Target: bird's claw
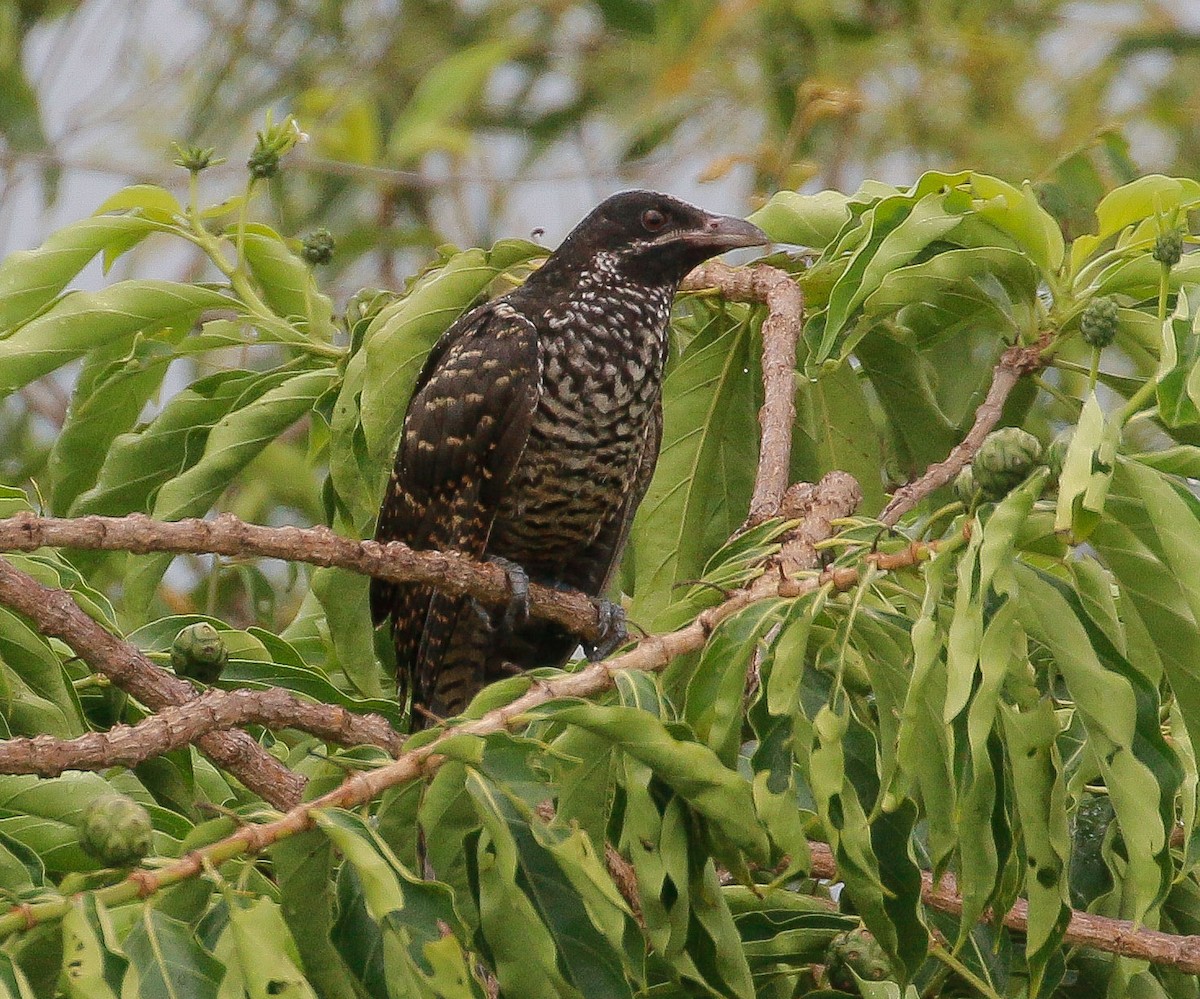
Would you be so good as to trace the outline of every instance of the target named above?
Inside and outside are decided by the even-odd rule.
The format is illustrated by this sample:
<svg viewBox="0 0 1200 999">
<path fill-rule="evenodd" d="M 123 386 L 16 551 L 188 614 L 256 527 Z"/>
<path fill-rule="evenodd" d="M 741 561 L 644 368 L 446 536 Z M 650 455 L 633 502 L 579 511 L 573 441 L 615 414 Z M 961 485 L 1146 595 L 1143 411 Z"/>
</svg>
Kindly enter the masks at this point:
<svg viewBox="0 0 1200 999">
<path fill-rule="evenodd" d="M 499 567 L 504 571 L 510 594 L 501 623 L 502 632 L 510 635 L 518 628 L 528 621 L 530 610 L 530 580 L 526 571 L 518 564 L 500 556 L 487 556 L 487 561 Z"/>
<path fill-rule="evenodd" d="M 597 610 L 599 635 L 597 641 L 584 646 L 588 661 L 594 662 L 604 659 L 624 643 L 627 637 L 626 614 L 622 606 L 605 598 L 599 598 L 594 601 Z"/>
</svg>

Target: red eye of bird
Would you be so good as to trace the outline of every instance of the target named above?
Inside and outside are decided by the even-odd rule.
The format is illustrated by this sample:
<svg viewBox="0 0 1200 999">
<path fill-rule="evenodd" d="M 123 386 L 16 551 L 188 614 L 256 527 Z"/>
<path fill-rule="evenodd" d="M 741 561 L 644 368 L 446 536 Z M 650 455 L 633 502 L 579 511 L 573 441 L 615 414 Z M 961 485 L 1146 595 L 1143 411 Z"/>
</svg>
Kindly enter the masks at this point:
<svg viewBox="0 0 1200 999">
<path fill-rule="evenodd" d="M 655 209 L 648 209 L 641 215 L 641 222 L 644 228 L 651 232 L 656 232 L 663 228 L 667 220 L 665 215 L 661 212 Z"/>
</svg>

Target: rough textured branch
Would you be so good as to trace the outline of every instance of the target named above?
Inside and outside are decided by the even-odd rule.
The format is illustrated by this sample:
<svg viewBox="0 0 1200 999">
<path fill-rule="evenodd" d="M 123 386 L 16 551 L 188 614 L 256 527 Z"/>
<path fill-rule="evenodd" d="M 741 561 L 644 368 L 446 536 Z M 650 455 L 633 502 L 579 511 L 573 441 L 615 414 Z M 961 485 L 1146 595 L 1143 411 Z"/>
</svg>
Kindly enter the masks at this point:
<svg viewBox="0 0 1200 999">
<path fill-rule="evenodd" d="M 1200 974 L 1200 936 L 1178 936 L 1139 927 L 1129 921 L 1099 916 L 1073 909 L 1064 940 L 1068 946 L 1083 946 L 1110 953 L 1147 960 L 1154 964 L 1173 967 L 1187 974 Z M 946 874 L 938 885 L 934 885 L 930 874 L 922 871 L 922 899 L 932 908 L 954 915 L 961 915 L 963 903 L 954 878 Z M 821 843 L 810 843 L 813 876 L 837 881 L 836 861 L 829 847 Z M 1028 928 L 1028 902 L 1019 899 L 1001 921 L 1011 929 L 1024 934 Z"/>
<path fill-rule="evenodd" d="M 1042 348 L 1041 344 L 1029 347 L 1013 346 L 1006 350 L 995 367 L 991 386 L 984 400 L 977 409 L 973 425 L 964 440 L 953 449 L 946 459 L 929 467 L 921 477 L 898 489 L 879 518 L 885 525 L 894 526 L 904 514 L 937 489 L 950 483 L 965 466 L 974 458 L 985 438 L 997 424 L 1008 396 L 1023 375 L 1042 367 L 1040 352 Z"/>
<path fill-rule="evenodd" d="M 493 710 L 478 719 L 450 727 L 431 741 L 401 754 L 394 762 L 372 771 L 356 773 L 331 792 L 292 809 L 275 821 L 245 826 L 227 838 L 193 852 L 171 864 L 151 870 L 141 868 L 116 885 L 97 892 L 107 904 L 118 904 L 151 894 L 203 872 L 206 864 L 218 865 L 237 856 L 257 852 L 285 838 L 314 827 L 313 811 L 324 808 L 355 808 L 376 798 L 383 791 L 434 772 L 444 760 L 437 750 L 445 741 L 465 735 L 484 735 L 516 727 L 530 712 L 554 699 L 592 697 L 614 686 L 617 673 L 634 670 L 659 672 L 679 655 L 702 649 L 713 629 L 722 621 L 760 599 L 775 595 L 800 596 L 828 585 L 846 589 L 858 582 L 857 572 L 845 569 L 800 580 L 779 579 L 771 573 L 733 594 L 721 604 L 701 612 L 691 623 L 673 632 L 645 637 L 633 650 L 607 661 L 590 663 L 578 672 L 547 681 L 532 680 L 526 693 L 509 704 Z M 19 906 L 0 917 L 0 938 L 63 914 L 65 899 Z M 843 516 L 854 512 L 852 508 L 841 511 Z"/>
<path fill-rule="evenodd" d="M 0 602 L 28 617 L 43 634 L 62 639 L 90 666 L 154 711 L 194 700 L 197 693 L 188 682 L 158 667 L 137 648 L 114 635 L 84 612 L 66 591 L 48 588 L 0 557 Z M 211 759 L 268 802 L 280 808 L 293 807 L 300 799 L 306 780 L 288 770 L 245 732 L 237 730 L 211 733 L 199 737 L 198 746 Z"/>
<path fill-rule="evenodd" d="M 759 414 L 761 437 L 759 462 L 746 525 L 753 526 L 777 514 L 788 482 L 793 427 L 796 417 L 794 397 L 797 345 L 801 332 L 804 313 L 803 293 L 792 277 L 782 270 L 765 265 L 737 268 L 718 262 L 710 262 L 693 271 L 684 282 L 683 289 L 693 291 L 715 287 L 729 300 L 765 303 L 769 312 L 762 326 L 763 349 L 762 366 L 764 402 Z"/>
<path fill-rule="evenodd" d="M 264 690 L 210 690 L 195 699 L 175 707 L 168 707 L 134 725 L 118 725 L 107 731 L 89 733 L 73 739 L 59 739 L 48 735 L 0 741 L 0 773 L 55 777 L 67 770 L 99 770 L 114 766 L 133 767 L 150 758 L 191 743 L 208 733 L 222 731 L 251 723 L 264 725 L 272 729 L 295 728 L 344 746 L 376 745 L 395 756 L 405 739 L 379 715 L 359 715 L 335 705 L 305 701 L 277 687 Z"/>
<path fill-rule="evenodd" d="M 373 541 L 359 542 L 339 536 L 324 526 L 307 529 L 292 527 L 273 528 L 247 524 L 228 513 L 211 520 L 191 519 L 165 523 L 137 513 L 120 518 L 90 516 L 76 519 L 44 518 L 25 512 L 0 521 L 0 551 L 31 551 L 44 546 L 97 550 L 268 557 L 323 566 L 335 566 L 388 581 L 424 583 L 452 595 L 469 595 L 486 604 L 504 606 L 510 595 L 504 571 L 495 565 L 475 561 L 452 551 L 416 551 L 397 541 L 384 546 Z M 586 595 L 530 584 L 531 615 L 558 623 L 587 641 L 599 638 L 597 608 Z"/>
</svg>

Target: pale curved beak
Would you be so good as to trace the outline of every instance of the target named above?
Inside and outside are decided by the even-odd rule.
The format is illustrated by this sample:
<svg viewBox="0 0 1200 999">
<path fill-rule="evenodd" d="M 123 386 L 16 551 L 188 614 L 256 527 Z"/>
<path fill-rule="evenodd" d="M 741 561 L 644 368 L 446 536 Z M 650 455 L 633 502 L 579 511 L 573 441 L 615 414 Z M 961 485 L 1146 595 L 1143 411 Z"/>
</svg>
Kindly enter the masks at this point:
<svg viewBox="0 0 1200 999">
<path fill-rule="evenodd" d="M 655 242 L 679 242 L 712 250 L 712 255 L 732 249 L 764 245 L 770 241 L 767 235 L 755 225 L 743 219 L 732 216 L 710 215 L 702 228 L 671 232 Z"/>
</svg>

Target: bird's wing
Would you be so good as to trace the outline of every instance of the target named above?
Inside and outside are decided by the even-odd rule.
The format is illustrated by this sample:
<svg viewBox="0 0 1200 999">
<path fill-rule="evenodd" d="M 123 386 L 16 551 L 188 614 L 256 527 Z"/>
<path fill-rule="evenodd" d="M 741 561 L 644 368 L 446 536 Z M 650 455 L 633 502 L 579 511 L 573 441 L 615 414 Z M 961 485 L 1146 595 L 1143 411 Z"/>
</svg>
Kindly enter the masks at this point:
<svg viewBox="0 0 1200 999">
<path fill-rule="evenodd" d="M 540 364 L 535 327 L 508 305 L 499 301 L 464 315 L 439 341 L 421 373 L 404 422 L 396 463 L 382 506 L 375 537 L 380 542 L 400 540 L 417 549 L 453 549 L 477 556 L 482 555 L 505 487 L 525 447 L 540 392 Z M 418 694 L 432 683 L 457 610 L 454 598 L 437 599 L 429 587 L 372 580 L 370 596 L 372 619 L 377 624 L 391 616 L 401 682 L 413 676 Z"/>
</svg>

